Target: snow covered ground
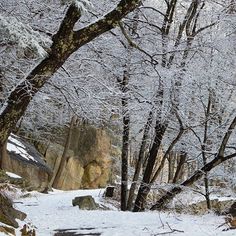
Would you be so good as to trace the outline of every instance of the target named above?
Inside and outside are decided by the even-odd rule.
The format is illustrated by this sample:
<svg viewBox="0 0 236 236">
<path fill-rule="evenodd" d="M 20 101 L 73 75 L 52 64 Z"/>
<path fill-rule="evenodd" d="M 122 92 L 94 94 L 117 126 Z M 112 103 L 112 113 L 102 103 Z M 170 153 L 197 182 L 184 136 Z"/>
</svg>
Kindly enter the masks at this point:
<svg viewBox="0 0 236 236">
<path fill-rule="evenodd" d="M 236 230 L 222 231 L 222 229 L 227 227 L 216 228 L 221 224 L 224 223 L 223 217 L 210 214 L 199 216 L 181 215 L 173 213 L 145 212 L 140 213 L 124 212 L 116 210 L 101 210 L 91 211 L 81 210 L 77 207 L 72 207 L 72 199 L 77 196 L 88 195 L 92 195 L 98 203 L 102 203 L 102 196 L 103 190 L 90 190 L 66 191 L 56 191 L 45 194 L 34 192 L 31 197 L 24 198 L 16 200 L 15 206 L 19 209 L 25 212 L 28 216 L 25 222 L 35 226 L 37 236 L 62 235 L 91 235 L 114 236 L 130 236 L 161 235 L 165 235 L 218 236 L 236 236 Z M 57 233 L 59 229 L 67 233 L 68 234 Z M 23 221 L 19 223 L 23 226 Z M 168 233 L 172 231 L 176 232 Z M 17 235 L 20 235 L 19 231 Z"/>
</svg>

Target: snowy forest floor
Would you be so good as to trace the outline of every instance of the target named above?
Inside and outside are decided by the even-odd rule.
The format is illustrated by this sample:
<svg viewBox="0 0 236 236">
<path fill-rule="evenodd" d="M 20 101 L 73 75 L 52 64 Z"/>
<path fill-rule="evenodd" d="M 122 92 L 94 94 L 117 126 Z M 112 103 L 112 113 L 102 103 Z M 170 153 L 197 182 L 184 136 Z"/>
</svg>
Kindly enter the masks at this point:
<svg viewBox="0 0 236 236">
<path fill-rule="evenodd" d="M 221 231 L 228 226 L 217 227 L 224 222 L 224 217 L 212 214 L 208 214 L 201 216 L 196 216 L 173 213 L 153 212 L 144 212 L 138 213 L 126 212 L 122 212 L 114 208 L 111 210 L 99 210 L 91 211 L 81 210 L 77 207 L 72 207 L 72 199 L 77 196 L 92 195 L 98 203 L 105 204 L 102 196 L 103 190 L 96 190 L 61 191 L 56 190 L 47 194 L 43 194 L 34 192 L 28 197 L 22 198 L 15 200 L 15 206 L 20 210 L 28 214 L 25 222 L 19 222 L 22 227 L 24 223 L 30 224 L 36 231 L 36 236 L 46 236 L 53 235 L 57 236 L 88 235 L 116 236 L 149 235 L 184 235 L 199 236 L 203 235 L 208 236 L 231 236 L 236 235 L 236 230 Z M 16 235 L 21 235 L 18 231 Z"/>
</svg>

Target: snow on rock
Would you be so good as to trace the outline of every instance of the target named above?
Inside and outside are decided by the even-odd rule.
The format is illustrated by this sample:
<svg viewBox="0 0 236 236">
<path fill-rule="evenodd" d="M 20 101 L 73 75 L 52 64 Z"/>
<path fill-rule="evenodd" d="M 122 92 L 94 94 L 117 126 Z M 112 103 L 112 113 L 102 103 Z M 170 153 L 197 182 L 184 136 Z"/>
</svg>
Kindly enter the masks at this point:
<svg viewBox="0 0 236 236">
<path fill-rule="evenodd" d="M 36 162 L 38 162 L 35 158 L 28 153 L 25 146 L 18 140 L 17 141 L 17 136 L 12 134 L 11 134 L 8 140 L 7 146 L 7 150 L 10 152 L 13 152 L 20 155 L 22 157 L 28 160 L 30 160 L 30 159 Z"/>
<path fill-rule="evenodd" d="M 43 191 L 47 188 L 49 183 L 52 176 L 52 171 L 51 169 L 44 160 L 42 155 L 37 151 L 35 147 L 24 139 L 13 134 L 11 134 L 8 140 L 7 145 L 7 155 L 8 157 L 4 159 L 3 165 L 3 169 L 10 172 L 14 173 L 22 177 L 27 182 L 27 186 L 31 189 L 36 189 L 39 191 Z"/>
<path fill-rule="evenodd" d="M 17 178 L 18 179 L 23 178 L 21 176 L 14 174 L 16 173 L 8 172 L 6 170 L 6 174 L 10 177 L 13 178 Z"/>
</svg>

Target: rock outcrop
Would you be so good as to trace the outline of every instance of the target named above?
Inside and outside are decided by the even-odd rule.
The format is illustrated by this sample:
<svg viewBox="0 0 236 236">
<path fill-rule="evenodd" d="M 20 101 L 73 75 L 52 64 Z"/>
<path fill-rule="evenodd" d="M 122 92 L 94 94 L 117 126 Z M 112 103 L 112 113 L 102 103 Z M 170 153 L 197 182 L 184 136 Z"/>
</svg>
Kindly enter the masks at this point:
<svg viewBox="0 0 236 236">
<path fill-rule="evenodd" d="M 9 235 L 7 236 L 11 235 L 15 235 L 15 229 L 11 227 L 5 226 L 0 226 L 0 236 L 2 232 L 3 235 Z"/>
<path fill-rule="evenodd" d="M 12 202 L 2 193 L 0 191 L 0 222 L 1 222 L 10 226 L 12 226 L 15 228 L 19 227 L 17 222 L 16 219 L 24 220 L 26 218 L 26 214 L 13 208 Z"/>
<path fill-rule="evenodd" d="M 175 210 L 180 213 L 187 213 L 197 215 L 202 215 L 208 212 L 206 201 L 200 201 L 187 206 L 175 206 Z M 233 204 L 235 200 L 222 200 L 215 199 L 211 200 L 211 206 L 212 210 L 218 214 L 226 214 L 227 210 Z"/>
<path fill-rule="evenodd" d="M 60 177 L 57 185 L 59 189 L 66 190 L 70 190 L 82 188 L 94 188 L 105 187 L 110 180 L 111 172 L 111 167 L 112 163 L 111 158 L 111 140 L 107 132 L 103 129 L 96 128 L 92 126 L 86 124 L 81 124 L 74 128 L 72 132 L 72 136 L 71 140 L 67 154 L 67 160 Z M 46 149 L 41 149 L 45 154 L 45 158 L 48 165 L 53 169 L 54 173 L 51 184 L 55 177 L 62 155 L 64 148 L 62 144 L 50 144 Z"/>
<path fill-rule="evenodd" d="M 52 170 L 48 166 L 43 159 L 42 155 L 35 149 L 33 145 L 30 144 L 23 139 L 17 136 L 12 134 L 8 139 L 7 148 L 7 152 L 4 156 L 2 166 L 4 170 L 15 173 L 28 181 L 30 189 L 35 190 L 42 191 L 48 187 L 50 180 L 52 176 Z"/>
</svg>

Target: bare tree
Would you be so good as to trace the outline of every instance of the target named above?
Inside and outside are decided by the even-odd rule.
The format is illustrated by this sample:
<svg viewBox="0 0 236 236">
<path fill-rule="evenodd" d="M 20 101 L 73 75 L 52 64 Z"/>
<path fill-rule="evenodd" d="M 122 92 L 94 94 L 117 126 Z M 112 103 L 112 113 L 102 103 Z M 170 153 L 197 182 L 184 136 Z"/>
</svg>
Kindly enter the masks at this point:
<svg viewBox="0 0 236 236">
<path fill-rule="evenodd" d="M 233 153 L 229 155 L 225 155 L 225 152 L 226 146 L 236 126 L 236 116 L 232 121 L 227 130 L 223 138 L 218 151 L 213 160 L 205 164 L 202 168 L 198 170 L 189 178 L 180 184 L 180 186 L 175 186 L 159 199 L 151 208 L 151 210 L 157 210 L 162 208 L 171 200 L 178 194 L 183 190 L 183 187 L 191 186 L 191 185 L 209 172 L 217 166 L 228 160 L 232 159 L 232 158 L 236 157 L 236 153 Z"/>
</svg>

